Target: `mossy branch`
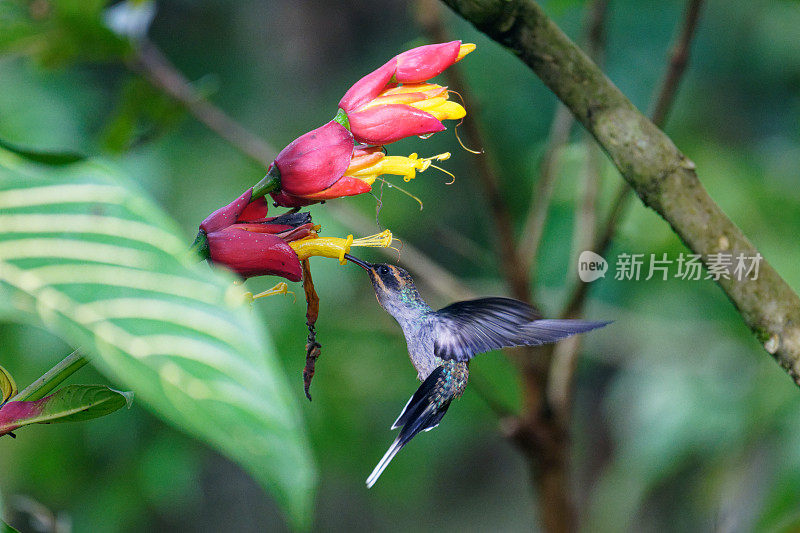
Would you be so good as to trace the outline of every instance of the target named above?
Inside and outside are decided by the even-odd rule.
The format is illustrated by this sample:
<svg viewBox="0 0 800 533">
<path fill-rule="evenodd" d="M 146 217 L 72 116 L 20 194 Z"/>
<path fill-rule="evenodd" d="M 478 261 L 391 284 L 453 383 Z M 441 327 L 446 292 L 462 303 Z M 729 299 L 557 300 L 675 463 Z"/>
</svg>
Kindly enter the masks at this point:
<svg viewBox="0 0 800 533">
<path fill-rule="evenodd" d="M 506 47 L 532 69 L 571 111 L 578 121 L 595 137 L 644 204 L 658 212 L 692 251 L 705 257 L 719 252 L 754 256 L 759 252 L 711 198 L 698 179 L 694 163 L 681 153 L 671 140 L 634 106 L 600 70 L 546 15 L 537 3 L 529 0 L 444 0 L 446 4 L 494 40 Z M 757 280 L 719 279 L 719 283 L 757 338 L 800 386 L 800 299 L 767 261 L 762 260 Z"/>
</svg>

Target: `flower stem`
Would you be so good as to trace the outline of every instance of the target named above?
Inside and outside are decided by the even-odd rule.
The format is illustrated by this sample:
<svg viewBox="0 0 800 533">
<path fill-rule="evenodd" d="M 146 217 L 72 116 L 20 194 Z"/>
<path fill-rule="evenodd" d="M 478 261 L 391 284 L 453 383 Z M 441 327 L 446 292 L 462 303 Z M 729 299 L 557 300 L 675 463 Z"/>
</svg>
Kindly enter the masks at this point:
<svg viewBox="0 0 800 533">
<path fill-rule="evenodd" d="M 339 108 L 336 115 L 333 120 L 345 127 L 346 129 L 350 130 L 350 126 L 349 119 L 346 112 L 343 109 Z"/>
<path fill-rule="evenodd" d="M 188 251 L 190 257 L 195 257 L 202 261 L 208 259 L 210 255 L 207 236 L 203 230 L 199 231 L 195 240 Z"/>
<path fill-rule="evenodd" d="M 266 175 L 252 188 L 252 193 L 250 201 L 252 201 L 262 197 L 271 192 L 279 190 L 281 185 L 280 178 L 280 172 L 275 164 L 273 164 Z"/>
<path fill-rule="evenodd" d="M 9 401 L 33 401 L 38 400 L 44 397 L 75 372 L 88 363 L 88 359 L 83 356 L 78 350 L 75 350 L 34 382 L 16 395 Z"/>
</svg>

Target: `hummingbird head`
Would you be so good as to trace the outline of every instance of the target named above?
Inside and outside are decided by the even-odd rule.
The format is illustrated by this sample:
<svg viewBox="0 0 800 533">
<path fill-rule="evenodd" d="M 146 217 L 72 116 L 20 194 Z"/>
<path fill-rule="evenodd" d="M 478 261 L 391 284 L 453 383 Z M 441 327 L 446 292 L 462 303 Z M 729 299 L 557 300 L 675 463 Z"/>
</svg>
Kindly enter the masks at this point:
<svg viewBox="0 0 800 533">
<path fill-rule="evenodd" d="M 404 269 L 395 265 L 380 263 L 370 263 L 359 259 L 346 253 L 345 258 L 364 269 L 369 275 L 379 303 L 385 309 L 395 316 L 394 312 L 408 306 L 416 307 L 411 303 L 424 303 L 421 299 L 410 274 Z"/>
</svg>

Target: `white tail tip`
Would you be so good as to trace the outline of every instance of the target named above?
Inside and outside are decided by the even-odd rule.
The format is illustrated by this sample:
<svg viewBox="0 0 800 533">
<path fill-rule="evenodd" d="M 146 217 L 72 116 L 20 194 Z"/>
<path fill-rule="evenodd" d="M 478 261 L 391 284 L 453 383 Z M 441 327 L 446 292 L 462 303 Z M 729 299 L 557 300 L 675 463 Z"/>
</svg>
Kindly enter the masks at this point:
<svg viewBox="0 0 800 533">
<path fill-rule="evenodd" d="M 371 488 L 377 481 L 380 476 L 396 454 L 397 454 L 402 447 L 397 439 L 395 440 L 369 476 L 366 481 L 367 488 Z"/>
</svg>

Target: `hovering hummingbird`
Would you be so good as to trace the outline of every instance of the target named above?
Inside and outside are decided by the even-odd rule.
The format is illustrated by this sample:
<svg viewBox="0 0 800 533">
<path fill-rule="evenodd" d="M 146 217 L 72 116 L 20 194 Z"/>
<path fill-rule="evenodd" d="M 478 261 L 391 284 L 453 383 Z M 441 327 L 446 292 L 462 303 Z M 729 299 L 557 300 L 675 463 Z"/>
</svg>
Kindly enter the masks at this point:
<svg viewBox="0 0 800 533">
<path fill-rule="evenodd" d="M 592 330 L 607 325 L 609 321 L 595 321 L 543 319 L 535 309 L 526 303 L 509 298 L 493 297 L 457 302 L 435 311 L 422 299 L 409 273 L 398 266 L 387 264 L 372 264 L 345 253 L 345 258 L 366 270 L 370 277 L 379 303 L 398 322 L 405 336 L 411 361 L 422 383 L 401 412 L 391 429 L 401 428 L 399 434 L 365 482 L 370 489 L 396 454 L 419 432 L 431 430 L 438 425 L 453 400 L 463 395 L 469 375 L 468 364 L 473 355 L 504 347 L 552 343 L 576 334 Z"/>
</svg>

